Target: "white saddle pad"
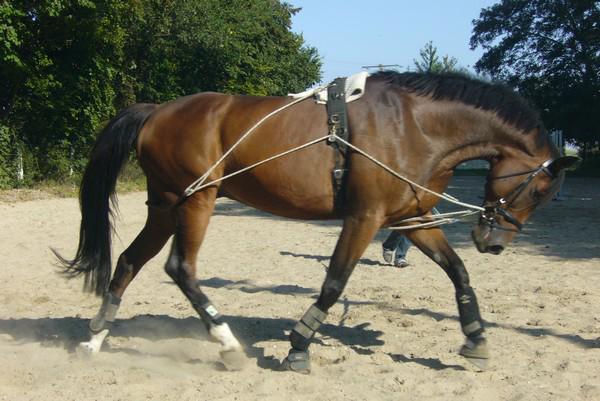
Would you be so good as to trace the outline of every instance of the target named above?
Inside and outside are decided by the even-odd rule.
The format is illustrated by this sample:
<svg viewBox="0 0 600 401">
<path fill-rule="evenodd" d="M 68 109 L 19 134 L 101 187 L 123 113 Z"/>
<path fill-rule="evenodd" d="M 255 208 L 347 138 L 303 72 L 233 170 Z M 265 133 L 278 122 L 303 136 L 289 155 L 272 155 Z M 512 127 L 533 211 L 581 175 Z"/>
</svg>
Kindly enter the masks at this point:
<svg viewBox="0 0 600 401">
<path fill-rule="evenodd" d="M 345 98 L 347 103 L 357 100 L 364 94 L 366 79 L 369 75 L 367 71 L 363 71 L 352 75 L 347 78 L 345 84 Z M 316 102 L 320 104 L 326 104 L 328 96 L 327 95 L 328 89 L 319 87 L 307 90 L 303 92 L 295 94 L 289 94 L 287 95 L 295 99 L 305 97 L 314 96 Z"/>
</svg>

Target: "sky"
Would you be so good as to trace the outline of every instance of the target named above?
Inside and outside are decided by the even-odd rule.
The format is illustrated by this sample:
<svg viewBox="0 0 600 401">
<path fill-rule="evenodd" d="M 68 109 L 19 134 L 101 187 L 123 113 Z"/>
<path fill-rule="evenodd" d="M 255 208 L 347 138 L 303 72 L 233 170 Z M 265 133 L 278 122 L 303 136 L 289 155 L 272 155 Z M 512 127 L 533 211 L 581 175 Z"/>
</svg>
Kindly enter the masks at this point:
<svg viewBox="0 0 600 401">
<path fill-rule="evenodd" d="M 471 69 L 483 53 L 482 49 L 470 50 L 469 41 L 472 30 L 472 20 L 479 16 L 480 10 L 500 1 L 498 0 L 428 0 L 422 1 L 392 0 L 286 0 L 294 6 L 303 9 L 293 17 L 292 30 L 303 35 L 306 44 L 317 48 L 323 62 L 323 73 L 322 82 L 329 82 L 339 76 L 347 76 L 362 70 L 362 65 L 397 64 L 402 72 L 409 68 L 414 69 L 414 59 L 420 59 L 419 50 L 423 48 L 428 41 L 432 41 L 440 56 L 447 55 L 457 58 L 459 66 Z"/>
</svg>

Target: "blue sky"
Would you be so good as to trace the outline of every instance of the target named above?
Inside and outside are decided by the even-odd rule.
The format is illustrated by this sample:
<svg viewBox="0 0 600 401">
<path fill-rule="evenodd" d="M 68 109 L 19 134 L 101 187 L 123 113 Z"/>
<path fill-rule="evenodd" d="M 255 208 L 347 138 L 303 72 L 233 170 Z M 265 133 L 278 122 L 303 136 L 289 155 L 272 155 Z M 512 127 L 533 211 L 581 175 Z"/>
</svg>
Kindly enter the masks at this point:
<svg viewBox="0 0 600 401">
<path fill-rule="evenodd" d="M 424 1 L 384 0 L 359 1 L 355 0 L 286 0 L 292 4 L 303 9 L 293 18 L 293 31 L 303 34 L 306 43 L 317 48 L 323 60 L 323 82 L 328 82 L 339 76 L 345 76 L 361 71 L 361 66 L 379 64 L 400 64 L 402 70 L 415 67 L 413 60 L 419 58 L 419 51 L 428 41 L 432 41 L 441 55 L 448 55 L 457 58 L 461 66 L 470 67 L 478 60 L 482 53 L 481 49 L 470 51 L 469 44 L 472 28 L 472 20 L 478 17 L 480 10 L 500 1 L 496 0 L 428 0 Z"/>
</svg>

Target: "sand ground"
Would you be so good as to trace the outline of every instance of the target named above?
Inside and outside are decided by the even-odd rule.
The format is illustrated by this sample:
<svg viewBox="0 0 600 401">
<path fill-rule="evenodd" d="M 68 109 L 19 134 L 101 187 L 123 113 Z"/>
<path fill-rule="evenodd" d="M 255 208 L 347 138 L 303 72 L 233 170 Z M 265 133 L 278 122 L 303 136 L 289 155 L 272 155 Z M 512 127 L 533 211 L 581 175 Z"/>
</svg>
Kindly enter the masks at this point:
<svg viewBox="0 0 600 401">
<path fill-rule="evenodd" d="M 382 231 L 361 259 L 346 290 L 312 347 L 313 372 L 309 376 L 277 371 L 278 361 L 288 353 L 287 333 L 316 297 L 340 228 L 338 222 L 300 222 L 276 218 L 231 201 L 219 201 L 199 258 L 201 283 L 244 344 L 251 361 L 241 373 L 221 370 L 216 345 L 208 340 L 204 329 L 186 300 L 162 270 L 168 246 L 147 265 L 125 294 L 114 330 L 102 352 L 91 360 L 78 358 L 72 350 L 86 336 L 88 319 L 96 313 L 100 300 L 81 292 L 81 280 L 66 280 L 56 272 L 49 246 L 72 256 L 77 242 L 79 213 L 76 199 L 48 199 L 0 204 L 0 400 L 425 400 L 600 400 L 600 179 L 569 179 L 564 186 L 563 199 L 540 209 L 514 244 L 501 256 L 479 254 L 469 240 L 469 226 L 461 223 L 445 230 L 466 264 L 482 310 L 493 357 L 491 370 L 479 373 L 455 353 L 464 341 L 458 323 L 452 285 L 439 268 L 414 248 L 408 253 L 412 266 L 401 270 L 382 264 L 381 241 L 387 233 Z M 115 254 L 122 252 L 145 222 L 144 193 L 121 195 Z M 483 184 L 480 178 L 456 178 L 448 192 L 476 202 Z"/>
</svg>

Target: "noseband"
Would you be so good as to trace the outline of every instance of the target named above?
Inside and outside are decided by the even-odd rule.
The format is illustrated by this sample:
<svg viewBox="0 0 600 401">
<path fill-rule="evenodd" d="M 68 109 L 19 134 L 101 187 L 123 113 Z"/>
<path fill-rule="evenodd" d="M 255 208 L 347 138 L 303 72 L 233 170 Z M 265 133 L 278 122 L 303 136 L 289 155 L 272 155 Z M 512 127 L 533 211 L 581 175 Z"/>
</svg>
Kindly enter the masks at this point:
<svg viewBox="0 0 600 401">
<path fill-rule="evenodd" d="M 496 228 L 502 230 L 518 232 L 522 230 L 522 223 L 517 220 L 508 209 L 514 201 L 529 185 L 538 174 L 542 172 L 553 178 L 556 177 L 548 167 L 554 162 L 554 159 L 549 159 L 536 168 L 527 171 L 500 176 L 488 178 L 488 181 L 493 180 L 504 179 L 529 174 L 522 182 L 506 195 L 500 198 L 495 202 L 484 206 L 484 210 L 480 214 L 483 221 L 490 226 L 490 229 Z M 516 229 L 507 228 L 496 225 L 496 217 L 499 215 L 507 222 L 515 227 Z"/>
</svg>

